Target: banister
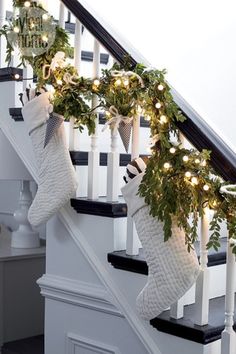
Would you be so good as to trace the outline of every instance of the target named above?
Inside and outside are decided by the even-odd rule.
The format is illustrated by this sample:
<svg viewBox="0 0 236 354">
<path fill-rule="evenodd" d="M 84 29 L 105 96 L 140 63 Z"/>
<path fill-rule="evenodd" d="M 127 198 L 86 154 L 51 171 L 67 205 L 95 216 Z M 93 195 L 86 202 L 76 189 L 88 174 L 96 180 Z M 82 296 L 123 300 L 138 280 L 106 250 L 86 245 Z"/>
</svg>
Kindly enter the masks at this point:
<svg viewBox="0 0 236 354">
<path fill-rule="evenodd" d="M 180 94 L 173 89 L 172 91 L 175 101 L 188 119 L 182 123 L 178 123 L 178 127 L 185 136 L 198 150 L 207 149 L 211 150 L 211 164 L 219 175 L 221 175 L 226 181 L 236 182 L 236 155 L 212 128 L 198 115 L 186 101 L 184 101 Z M 78 0 L 61 0 L 65 5 L 74 15 L 119 63 L 123 63 L 125 56 L 130 54 L 107 30 Z M 131 63 L 134 65 L 138 62 L 131 56 Z"/>
</svg>

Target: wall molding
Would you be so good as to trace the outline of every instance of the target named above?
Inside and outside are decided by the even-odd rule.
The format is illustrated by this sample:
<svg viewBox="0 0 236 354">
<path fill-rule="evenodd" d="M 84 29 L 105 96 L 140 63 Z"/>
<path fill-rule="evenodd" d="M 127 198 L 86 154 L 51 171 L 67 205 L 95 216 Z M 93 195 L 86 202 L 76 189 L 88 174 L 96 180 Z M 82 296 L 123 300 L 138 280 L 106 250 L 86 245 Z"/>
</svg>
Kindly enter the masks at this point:
<svg viewBox="0 0 236 354">
<path fill-rule="evenodd" d="M 91 350 L 91 353 L 98 354 L 121 354 L 118 348 L 116 347 L 111 346 L 105 343 L 95 341 L 89 338 L 82 337 L 76 334 L 71 333 L 67 333 L 67 353 L 65 354 L 75 354 L 80 353 L 80 349 L 84 349 Z"/>
<path fill-rule="evenodd" d="M 85 308 L 88 308 L 92 310 L 120 317 L 124 317 L 118 309 L 110 302 L 108 292 L 102 287 L 94 284 L 62 277 L 56 275 L 50 274 L 44 274 L 37 282 L 41 289 L 41 293 L 45 298 L 49 298 L 54 300 L 63 302 Z"/>
</svg>

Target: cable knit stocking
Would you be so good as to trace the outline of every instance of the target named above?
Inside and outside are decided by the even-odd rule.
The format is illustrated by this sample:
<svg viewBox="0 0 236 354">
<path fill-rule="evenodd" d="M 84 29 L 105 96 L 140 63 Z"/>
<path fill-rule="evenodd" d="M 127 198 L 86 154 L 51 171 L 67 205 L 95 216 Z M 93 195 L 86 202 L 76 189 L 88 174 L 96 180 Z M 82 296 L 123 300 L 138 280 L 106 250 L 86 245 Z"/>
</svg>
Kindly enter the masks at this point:
<svg viewBox="0 0 236 354">
<path fill-rule="evenodd" d="M 62 123 L 45 147 L 45 137 L 47 125 L 46 123 L 49 118 L 49 114 L 52 109 L 49 100 L 49 94 L 45 92 L 29 101 L 22 109 L 22 114 L 31 138 L 38 167 L 39 183 L 37 193 L 29 211 L 28 218 L 30 223 L 36 227 L 45 222 L 63 206 L 76 192 L 77 185 L 75 173 L 66 144 L 64 126 Z"/>
<path fill-rule="evenodd" d="M 185 236 L 183 230 L 177 227 L 177 223 L 173 222 L 172 236 L 168 241 L 164 242 L 163 224 L 149 214 L 149 206 L 146 205 L 144 199 L 138 196 L 138 189 L 144 173 L 140 173 L 122 188 L 122 192 L 128 206 L 128 212 L 133 217 L 140 240 L 142 244 L 149 270 L 148 279 L 147 283 L 138 296 L 136 303 L 138 311 L 143 318 L 149 320 L 157 316 L 184 295 L 189 288 L 193 285 L 196 280 L 200 270 L 197 257 L 195 251 L 188 252 L 185 243 Z"/>
</svg>

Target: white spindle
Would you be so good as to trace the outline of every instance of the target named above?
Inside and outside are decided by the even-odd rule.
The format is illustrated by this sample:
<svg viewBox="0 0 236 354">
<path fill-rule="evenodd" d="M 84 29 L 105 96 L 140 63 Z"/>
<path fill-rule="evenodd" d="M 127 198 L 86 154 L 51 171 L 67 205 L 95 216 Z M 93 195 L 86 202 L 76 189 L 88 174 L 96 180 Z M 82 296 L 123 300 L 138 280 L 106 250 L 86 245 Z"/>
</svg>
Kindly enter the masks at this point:
<svg viewBox="0 0 236 354">
<path fill-rule="evenodd" d="M 35 248 L 40 246 L 39 237 L 39 233 L 33 230 L 28 220 L 28 214 L 29 208 L 32 202 L 32 194 L 30 190 L 30 181 L 23 180 L 22 183 L 22 188 L 20 193 L 19 204 L 19 209 L 15 211 L 14 216 L 15 220 L 18 222 L 19 226 L 17 230 L 12 233 L 11 247 L 15 248 Z"/>
<path fill-rule="evenodd" d="M 32 86 L 33 80 L 33 69 L 31 65 L 27 64 L 26 67 L 23 68 L 23 90 L 24 90 L 30 86 Z"/>
<path fill-rule="evenodd" d="M 209 270 L 207 266 L 208 260 L 208 251 L 206 247 L 209 239 L 209 211 L 208 207 L 204 207 L 204 214 L 201 220 L 201 226 L 200 249 L 200 262 L 201 270 L 198 278 L 196 282 L 196 289 L 195 312 L 195 324 L 202 326 L 208 324 L 209 308 L 209 289 L 210 275 Z"/>
<path fill-rule="evenodd" d="M 1 36 L 0 41 L 0 68 L 6 66 L 5 60 L 6 50 L 6 42 L 4 36 Z M 6 0 L 1 0 L 0 3 L 0 27 L 1 29 L 5 22 L 6 12 Z"/>
<path fill-rule="evenodd" d="M 110 202 L 118 201 L 119 189 L 119 161 L 118 140 L 118 131 L 113 129 L 111 131 L 111 150 L 108 154 L 107 163 L 107 201 L 112 201 Z"/>
<path fill-rule="evenodd" d="M 128 214 L 127 221 L 127 229 L 126 250 L 126 254 L 129 255 L 138 255 L 139 253 L 139 242 L 136 230 L 133 221 L 132 217 Z M 140 116 L 136 116 L 133 121 L 132 136 L 132 137 L 131 160 L 138 157 L 139 155 L 140 125 Z"/>
<path fill-rule="evenodd" d="M 236 348 L 236 335 L 233 329 L 234 321 L 234 316 L 235 286 L 235 256 L 232 252 L 231 244 L 236 245 L 236 240 L 228 239 L 227 242 L 227 248 L 226 271 L 226 284 L 225 307 L 225 328 L 222 333 L 221 350 L 221 354 L 235 354 Z M 229 185 L 221 188 L 222 193 L 230 194 L 236 197 L 236 192 L 231 191 L 227 189 L 236 188 L 236 185 Z"/>
<path fill-rule="evenodd" d="M 75 32 L 74 49 L 74 64 L 79 74 L 80 72 L 81 74 L 81 67 L 80 69 L 81 63 L 81 52 L 82 34 L 82 26 L 79 20 L 77 19 L 76 18 L 75 28 Z"/>
<path fill-rule="evenodd" d="M 88 154 L 88 198 L 93 200 L 98 199 L 99 195 L 99 173 L 100 157 L 98 147 L 98 134 L 99 118 L 97 110 L 95 110 L 97 116 L 96 121 L 95 134 L 92 135 L 91 140 L 91 150 Z M 94 43 L 93 66 L 93 79 L 99 78 L 100 72 L 100 45 L 99 43 L 95 38 Z M 92 101 L 92 108 L 95 109 L 98 104 L 98 97 L 94 93 Z"/>
<path fill-rule="evenodd" d="M 61 28 L 65 29 L 65 24 L 66 10 L 64 5 L 61 1 L 60 3 L 59 14 L 59 23 L 58 23 Z"/>
<path fill-rule="evenodd" d="M 180 299 L 170 307 L 170 317 L 176 319 L 178 319 L 183 318 L 184 314 L 184 297 L 183 297 Z"/>
</svg>

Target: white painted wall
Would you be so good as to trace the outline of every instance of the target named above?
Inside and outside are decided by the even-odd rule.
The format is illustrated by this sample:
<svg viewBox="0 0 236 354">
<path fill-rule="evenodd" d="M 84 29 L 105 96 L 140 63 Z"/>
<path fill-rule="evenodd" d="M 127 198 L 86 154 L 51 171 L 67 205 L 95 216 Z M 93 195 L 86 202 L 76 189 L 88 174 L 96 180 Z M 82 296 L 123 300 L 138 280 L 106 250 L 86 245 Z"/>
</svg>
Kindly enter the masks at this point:
<svg viewBox="0 0 236 354">
<path fill-rule="evenodd" d="M 200 115 L 213 126 L 218 133 L 226 140 L 236 152 L 236 136 L 233 121 L 236 111 L 236 103 L 234 95 L 234 85 L 236 77 L 235 63 L 236 59 L 235 38 L 236 25 L 235 18 L 236 4 L 234 0 L 227 0 L 223 3 L 219 0 L 200 0 L 196 2 L 185 0 L 168 0 L 164 1 L 158 0 L 148 0 L 144 2 L 133 3 L 132 1 L 120 0 L 118 5 L 114 7 L 114 3 L 109 0 L 82 0 L 82 4 L 88 4 L 93 12 L 97 13 L 103 19 L 123 37 L 125 41 L 129 41 L 151 64 L 160 69 L 165 68 L 169 70 L 168 79 L 171 84 Z"/>
</svg>

